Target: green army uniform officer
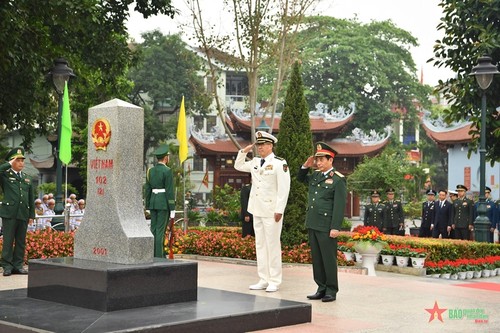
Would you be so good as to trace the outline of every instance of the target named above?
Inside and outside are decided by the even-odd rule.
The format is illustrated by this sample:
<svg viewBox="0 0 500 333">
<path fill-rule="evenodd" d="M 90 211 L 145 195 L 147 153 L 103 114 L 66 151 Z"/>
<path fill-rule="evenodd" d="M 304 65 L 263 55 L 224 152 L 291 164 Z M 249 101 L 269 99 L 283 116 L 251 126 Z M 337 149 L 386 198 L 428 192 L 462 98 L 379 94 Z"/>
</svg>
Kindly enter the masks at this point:
<svg viewBox="0 0 500 333">
<path fill-rule="evenodd" d="M 385 219 L 385 205 L 379 202 L 380 198 L 380 192 L 376 190 L 371 192 L 371 197 L 372 203 L 365 206 L 364 223 L 365 226 L 373 226 L 377 227 L 381 232 L 382 230 Z"/>
<path fill-rule="evenodd" d="M 5 158 L 7 162 L 0 165 L 0 185 L 3 191 L 4 197 L 0 205 L 0 217 L 2 217 L 3 241 L 1 265 L 3 268 L 3 276 L 9 276 L 12 274 L 27 274 L 28 272 L 23 268 L 26 240 L 27 225 L 32 223 L 35 216 L 33 185 L 27 175 L 23 172 L 25 156 L 23 148 L 19 147 L 9 151 Z"/>
<path fill-rule="evenodd" d="M 337 152 L 326 144 L 319 141 L 316 146 L 316 152 L 314 156 L 310 156 L 300 169 L 298 175 L 298 180 L 308 184 L 308 200 L 306 212 L 306 223 L 311 251 L 313 267 L 313 277 L 318 287 L 316 293 L 307 296 L 308 299 L 329 302 L 336 300 L 336 295 L 339 290 L 338 283 L 336 254 L 337 250 L 337 239 L 344 215 L 347 198 L 346 178 L 333 168 L 333 161 Z M 309 174 L 309 169 L 314 166 L 318 169 Z"/>
<path fill-rule="evenodd" d="M 150 210 L 151 220 L 151 231 L 154 237 L 154 257 L 165 258 L 165 254 L 164 250 L 165 244 L 165 233 L 169 217 L 173 218 L 175 215 L 175 199 L 173 174 L 171 170 L 167 165 L 169 157 L 168 145 L 161 145 L 154 153 L 158 161 L 158 163 L 147 171 L 145 187 L 145 200 L 146 208 Z"/>
<path fill-rule="evenodd" d="M 473 218 L 474 202 L 466 197 L 466 191 L 468 190 L 466 186 L 460 184 L 456 186 L 456 190 L 458 193 L 458 198 L 453 201 L 452 212 L 452 228 L 454 231 L 454 238 L 456 239 L 469 240 L 470 232 L 473 228 Z"/>
<path fill-rule="evenodd" d="M 399 235 L 404 236 L 405 231 L 404 224 L 404 214 L 402 205 L 401 201 L 394 199 L 395 193 L 394 188 L 390 188 L 386 190 L 387 200 L 383 202 L 385 209 L 384 215 L 385 217 L 383 224 L 383 233 L 391 235 Z"/>
</svg>

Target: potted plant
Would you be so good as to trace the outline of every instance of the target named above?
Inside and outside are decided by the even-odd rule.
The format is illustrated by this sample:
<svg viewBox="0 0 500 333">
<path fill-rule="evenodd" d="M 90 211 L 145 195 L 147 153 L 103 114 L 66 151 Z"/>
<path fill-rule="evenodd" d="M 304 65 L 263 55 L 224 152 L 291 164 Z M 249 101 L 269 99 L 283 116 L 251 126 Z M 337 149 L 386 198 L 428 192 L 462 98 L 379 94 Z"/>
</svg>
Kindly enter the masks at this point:
<svg viewBox="0 0 500 333">
<path fill-rule="evenodd" d="M 396 260 L 396 264 L 400 267 L 406 267 L 408 266 L 409 258 L 410 258 L 409 253 L 410 255 L 409 247 L 405 245 L 400 245 L 396 247 L 395 252 Z"/>
<path fill-rule="evenodd" d="M 380 253 L 381 255 L 382 264 L 388 266 L 392 266 L 394 262 L 395 245 L 389 244 L 389 245 L 383 248 Z"/>
<path fill-rule="evenodd" d="M 352 222 L 348 219 L 344 217 L 344 218 L 341 224 L 340 231 L 351 231 L 352 226 Z"/>
<path fill-rule="evenodd" d="M 441 275 L 440 277 L 444 279 L 450 279 L 450 278 L 452 271 L 453 270 L 449 260 L 446 260 L 438 262 L 438 267 L 441 273 Z"/>
<path fill-rule="evenodd" d="M 434 262 L 429 261 L 425 263 L 426 271 L 427 276 L 438 278 L 440 277 L 440 272 L 439 268 L 435 262 Z"/>
<path fill-rule="evenodd" d="M 459 259 L 458 261 L 457 259 L 458 265 L 458 269 L 457 273 L 458 275 L 458 279 L 463 280 L 465 280 L 467 277 L 468 264 L 468 260 L 466 259 Z"/>
<path fill-rule="evenodd" d="M 368 275 L 375 276 L 375 272 L 374 265 L 378 260 L 378 255 L 380 252 L 387 244 L 386 240 L 387 240 L 386 236 L 376 227 L 370 226 L 361 226 L 361 225 L 354 228 L 352 238 L 351 236 L 351 241 L 354 242 L 354 248 L 357 252 L 361 254 L 362 258 L 362 267 L 368 268 Z"/>
<path fill-rule="evenodd" d="M 422 268 L 424 267 L 424 263 L 427 255 L 426 250 L 423 248 L 410 248 L 409 251 L 409 255 L 412 265 L 412 267 L 417 268 Z"/>
<path fill-rule="evenodd" d="M 346 243 L 340 242 L 338 244 L 338 250 L 342 252 L 345 258 L 345 260 L 350 261 L 354 261 L 354 256 L 353 247 L 352 249 L 353 244 L 349 242 Z"/>
</svg>

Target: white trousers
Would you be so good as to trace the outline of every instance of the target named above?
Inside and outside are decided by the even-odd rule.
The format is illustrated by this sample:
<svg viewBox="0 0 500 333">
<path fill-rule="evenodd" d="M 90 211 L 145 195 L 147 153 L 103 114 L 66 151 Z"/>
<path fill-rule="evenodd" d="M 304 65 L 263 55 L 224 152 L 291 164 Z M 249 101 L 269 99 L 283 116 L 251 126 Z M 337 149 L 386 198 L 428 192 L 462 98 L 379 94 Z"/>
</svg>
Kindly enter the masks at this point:
<svg viewBox="0 0 500 333">
<path fill-rule="evenodd" d="M 258 275 L 261 283 L 266 283 L 278 286 L 282 283 L 282 267 L 281 244 L 280 238 L 282 227 L 283 217 L 279 222 L 275 222 L 274 217 L 260 217 L 254 216 L 253 219 L 254 226 Z"/>
</svg>

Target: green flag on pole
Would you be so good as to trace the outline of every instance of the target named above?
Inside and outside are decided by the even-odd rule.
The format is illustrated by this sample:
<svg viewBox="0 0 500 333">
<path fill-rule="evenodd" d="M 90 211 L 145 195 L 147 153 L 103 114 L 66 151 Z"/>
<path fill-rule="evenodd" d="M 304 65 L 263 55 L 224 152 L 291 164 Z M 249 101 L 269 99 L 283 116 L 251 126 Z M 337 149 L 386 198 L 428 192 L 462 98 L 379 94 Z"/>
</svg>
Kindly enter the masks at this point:
<svg viewBox="0 0 500 333">
<path fill-rule="evenodd" d="M 60 138 L 59 143 L 59 158 L 61 162 L 67 165 L 70 163 L 72 155 L 71 148 L 72 127 L 71 120 L 69 100 L 68 90 L 67 86 L 67 82 L 65 82 L 62 105 L 61 126 Z"/>
</svg>

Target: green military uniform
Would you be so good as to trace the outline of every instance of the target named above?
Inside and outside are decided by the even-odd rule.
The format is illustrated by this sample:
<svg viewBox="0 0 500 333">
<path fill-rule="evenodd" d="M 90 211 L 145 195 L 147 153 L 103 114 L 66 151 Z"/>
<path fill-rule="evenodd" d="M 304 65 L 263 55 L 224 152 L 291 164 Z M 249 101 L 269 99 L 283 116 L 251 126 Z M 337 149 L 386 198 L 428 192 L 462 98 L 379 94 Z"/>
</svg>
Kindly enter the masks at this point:
<svg viewBox="0 0 500 333">
<path fill-rule="evenodd" d="M 344 176 L 333 168 L 326 171 L 326 174 L 318 170 L 309 175 L 309 168 L 300 168 L 298 175 L 298 180 L 308 184 L 308 202 L 306 210 L 306 225 L 308 232 L 313 264 L 313 272 L 314 280 L 318 286 L 317 291 L 315 295 L 308 296 L 309 299 L 321 299 L 325 302 L 334 300 L 339 289 L 338 284 L 336 252 L 337 254 L 337 238 L 330 237 L 330 230 L 340 230 L 341 224 L 343 220 L 347 197 L 346 180 Z M 331 147 L 321 142 L 317 144 L 316 157 L 321 156 L 330 156 L 333 158 L 337 153 Z M 324 296 L 332 296 L 329 298 L 324 298 Z"/>
<path fill-rule="evenodd" d="M 383 202 L 385 210 L 384 214 L 383 231 L 384 233 L 392 235 L 400 235 L 404 236 L 405 231 L 404 226 L 404 213 L 401 201 L 397 200 L 387 200 Z M 387 194 L 395 192 L 393 188 L 389 188 L 386 192 Z"/>
<path fill-rule="evenodd" d="M 165 258 L 165 254 L 164 250 L 165 244 L 165 235 L 168 219 L 171 211 L 175 211 L 175 200 L 173 175 L 171 169 L 163 163 L 157 163 L 154 167 L 150 168 L 147 172 L 145 188 L 145 198 L 146 208 L 150 210 L 151 218 L 151 231 L 154 237 L 154 257 Z M 168 146 L 165 145 L 158 148 L 154 153 L 159 160 L 168 154 Z"/>
<path fill-rule="evenodd" d="M 453 202 L 452 211 L 452 226 L 455 225 L 455 239 L 469 240 L 470 234 L 469 228 L 473 225 L 474 207 L 474 202 L 464 196 L 463 198 L 458 198 Z M 457 185 L 456 191 L 467 191 L 467 188 L 463 185 Z"/>
<path fill-rule="evenodd" d="M 4 276 L 10 275 L 10 273 L 25 274 L 28 272 L 23 269 L 25 249 L 25 240 L 29 219 L 34 219 L 35 215 L 33 186 L 28 176 L 22 170 L 17 173 L 12 168 L 10 163 L 7 162 L 0 165 L 0 185 L 3 191 L 4 197 L 0 205 L 0 217 L 2 217 L 3 241 L 1 265 L 4 270 Z M 24 149 L 20 148 L 14 148 L 6 155 L 6 160 L 10 161 L 14 159 L 24 159 Z"/>
<path fill-rule="evenodd" d="M 375 226 L 381 231 L 383 230 L 383 226 L 385 218 L 385 205 L 379 202 L 377 203 L 371 203 L 365 206 L 364 223 L 365 226 Z M 371 192 L 371 197 L 380 197 L 380 192 L 375 190 Z"/>
</svg>

